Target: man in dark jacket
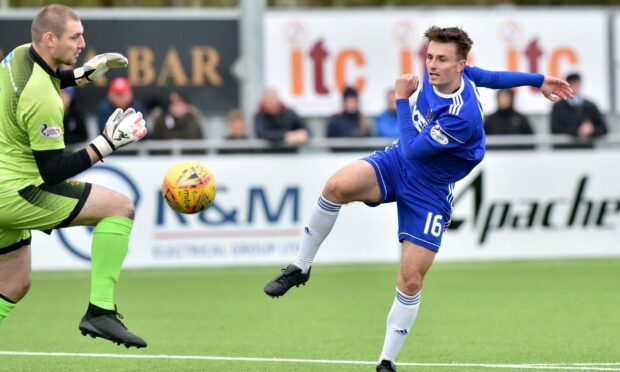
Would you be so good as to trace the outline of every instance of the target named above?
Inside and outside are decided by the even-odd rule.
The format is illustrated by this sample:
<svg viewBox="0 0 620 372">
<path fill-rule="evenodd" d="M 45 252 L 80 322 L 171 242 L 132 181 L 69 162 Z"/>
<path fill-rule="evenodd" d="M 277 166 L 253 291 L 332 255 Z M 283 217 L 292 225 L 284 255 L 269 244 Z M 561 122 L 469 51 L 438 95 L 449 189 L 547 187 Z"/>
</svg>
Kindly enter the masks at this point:
<svg viewBox="0 0 620 372">
<path fill-rule="evenodd" d="M 584 140 L 587 143 L 579 145 L 570 145 L 571 148 L 580 147 L 592 147 L 590 141 L 595 137 L 603 135 L 607 133 L 607 126 L 596 104 L 584 98 L 581 91 L 581 78 L 579 74 L 573 73 L 566 76 L 566 81 L 569 83 L 575 94 L 574 98 L 558 102 L 553 105 L 551 116 L 551 130 L 553 134 L 568 134 L 580 140 Z M 566 146 L 556 146 L 556 148 L 566 148 Z"/>
<path fill-rule="evenodd" d="M 275 147 L 267 152 L 291 152 L 291 146 L 293 152 L 308 141 L 310 134 L 306 125 L 298 115 L 291 109 L 285 106 L 280 99 L 275 89 L 269 88 L 264 91 L 258 111 L 255 115 L 254 122 L 257 138 L 264 139 L 272 142 Z M 289 146 L 283 148 L 278 146 L 284 144 Z"/>
<path fill-rule="evenodd" d="M 510 89 L 502 89 L 497 91 L 497 111 L 490 115 L 485 120 L 484 125 L 485 131 L 487 135 L 530 135 L 534 133 L 528 120 L 525 116 L 514 109 L 514 92 Z M 508 146 L 486 146 L 489 150 L 503 149 L 501 150 L 530 149 L 534 147 L 531 145 L 512 145 Z"/>
<path fill-rule="evenodd" d="M 341 138 L 370 137 L 370 129 L 367 120 L 362 115 L 360 111 L 359 98 L 357 90 L 352 87 L 346 87 L 343 93 L 343 111 L 332 116 L 329 120 L 327 134 L 327 138 Z M 335 152 L 346 151 L 365 151 L 370 150 L 365 148 L 335 148 L 331 150 Z"/>
<path fill-rule="evenodd" d="M 347 87 L 343 92 L 343 111 L 332 116 L 329 121 L 328 128 L 327 137 L 333 138 L 344 137 L 366 137 L 370 136 L 370 132 L 369 127 L 365 119 L 360 113 L 358 91 L 351 87 Z"/>
</svg>

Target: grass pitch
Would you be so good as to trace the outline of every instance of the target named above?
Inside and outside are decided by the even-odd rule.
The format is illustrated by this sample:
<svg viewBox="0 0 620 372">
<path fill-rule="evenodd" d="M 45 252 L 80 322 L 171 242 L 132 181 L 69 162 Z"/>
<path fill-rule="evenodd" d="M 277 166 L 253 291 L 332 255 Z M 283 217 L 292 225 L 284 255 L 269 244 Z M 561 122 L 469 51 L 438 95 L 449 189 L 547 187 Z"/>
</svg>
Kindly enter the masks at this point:
<svg viewBox="0 0 620 372">
<path fill-rule="evenodd" d="M 127 326 L 150 343 L 147 349 L 126 349 L 103 340 L 80 336 L 77 326 L 87 306 L 90 272 L 34 272 L 31 292 L 18 306 L 0 329 L 0 371 L 372 371 L 383 342 L 386 317 L 394 296 L 396 264 L 385 265 L 315 265 L 308 286 L 294 289 L 281 299 L 271 299 L 263 294 L 262 287 L 280 270 L 274 267 L 153 270 L 126 270 L 121 274 L 116 299 Z M 570 370 L 597 370 L 620 371 L 620 259 L 454 263 L 435 263 L 427 278 L 418 319 L 399 357 L 399 371 Z"/>
</svg>

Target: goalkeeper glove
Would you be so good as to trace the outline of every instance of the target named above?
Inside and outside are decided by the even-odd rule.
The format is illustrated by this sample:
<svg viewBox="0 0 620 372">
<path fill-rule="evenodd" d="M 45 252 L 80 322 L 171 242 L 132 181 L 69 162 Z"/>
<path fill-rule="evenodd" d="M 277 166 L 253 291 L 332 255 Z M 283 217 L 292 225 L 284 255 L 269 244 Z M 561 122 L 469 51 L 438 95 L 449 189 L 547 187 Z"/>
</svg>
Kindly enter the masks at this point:
<svg viewBox="0 0 620 372">
<path fill-rule="evenodd" d="M 88 61 L 81 67 L 73 70 L 74 78 L 78 86 L 84 85 L 99 78 L 107 72 L 111 68 L 120 68 L 128 66 L 128 59 L 119 53 L 105 53 L 103 54 L 97 55 Z"/>
<path fill-rule="evenodd" d="M 129 144 L 133 143 L 144 137 L 147 133 L 145 122 L 140 112 L 136 112 L 132 107 L 124 111 L 118 107 L 106 122 L 103 133 L 94 139 L 90 145 L 101 159 L 109 155 L 114 151 Z"/>
</svg>

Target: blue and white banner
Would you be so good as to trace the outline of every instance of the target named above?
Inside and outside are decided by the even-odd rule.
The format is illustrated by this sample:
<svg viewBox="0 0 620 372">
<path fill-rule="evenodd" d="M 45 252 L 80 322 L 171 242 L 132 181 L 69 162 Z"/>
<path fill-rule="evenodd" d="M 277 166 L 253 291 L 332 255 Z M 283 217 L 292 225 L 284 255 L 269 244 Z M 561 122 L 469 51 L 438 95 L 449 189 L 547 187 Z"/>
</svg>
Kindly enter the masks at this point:
<svg viewBox="0 0 620 372">
<path fill-rule="evenodd" d="M 125 267 L 169 267 L 283 264 L 294 260 L 304 224 L 326 181 L 336 169 L 363 155 L 339 154 L 316 155 L 192 157 L 210 168 L 217 178 L 218 192 L 214 206 L 197 215 L 179 215 L 165 204 L 160 192 L 164 174 L 175 163 L 190 159 L 181 157 L 152 158 L 114 157 L 84 173 L 81 179 L 106 186 L 129 196 L 135 202 L 137 213 Z M 608 170 L 616 168 L 619 152 L 592 152 L 502 153 L 490 153 L 481 166 L 456 186 L 451 229 L 445 233 L 438 259 L 462 260 L 473 259 L 502 259 L 620 255 L 620 174 Z M 317 255 L 317 262 L 396 262 L 400 255 L 395 204 L 370 208 L 360 202 L 342 207 L 335 227 Z M 36 232 L 33 239 L 33 265 L 35 269 L 87 268 L 93 229 L 82 227 L 54 231 L 51 236 Z"/>
</svg>

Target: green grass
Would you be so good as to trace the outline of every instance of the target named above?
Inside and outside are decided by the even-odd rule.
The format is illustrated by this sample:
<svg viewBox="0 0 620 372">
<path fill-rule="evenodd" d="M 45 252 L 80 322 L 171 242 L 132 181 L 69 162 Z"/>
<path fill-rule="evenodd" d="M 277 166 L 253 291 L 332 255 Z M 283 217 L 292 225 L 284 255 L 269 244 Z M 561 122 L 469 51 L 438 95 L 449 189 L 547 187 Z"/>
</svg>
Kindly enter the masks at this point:
<svg viewBox="0 0 620 372">
<path fill-rule="evenodd" d="M 379 265 L 315 266 L 309 284 L 278 299 L 270 299 L 262 293 L 262 287 L 279 270 L 275 267 L 154 270 L 126 270 L 121 276 L 116 296 L 127 326 L 149 342 L 149 347 L 141 350 L 123 348 L 102 340 L 82 337 L 76 327 L 86 308 L 89 285 L 89 272 L 34 272 L 32 290 L 0 328 L 0 351 L 182 355 L 375 361 L 382 346 L 386 316 L 393 299 L 396 265 Z M 620 259 L 553 261 L 449 263 L 436 263 L 427 277 L 419 316 L 399 358 L 400 362 L 518 364 L 545 363 L 620 363 Z M 244 361 L 91 358 L 78 356 L 28 356 L 0 355 L 0 371 L 319 371 L 374 371 L 374 366 Z M 481 367 L 400 366 L 399 371 L 471 371 L 490 370 Z M 620 371 L 620 364 L 606 367 Z"/>
</svg>

